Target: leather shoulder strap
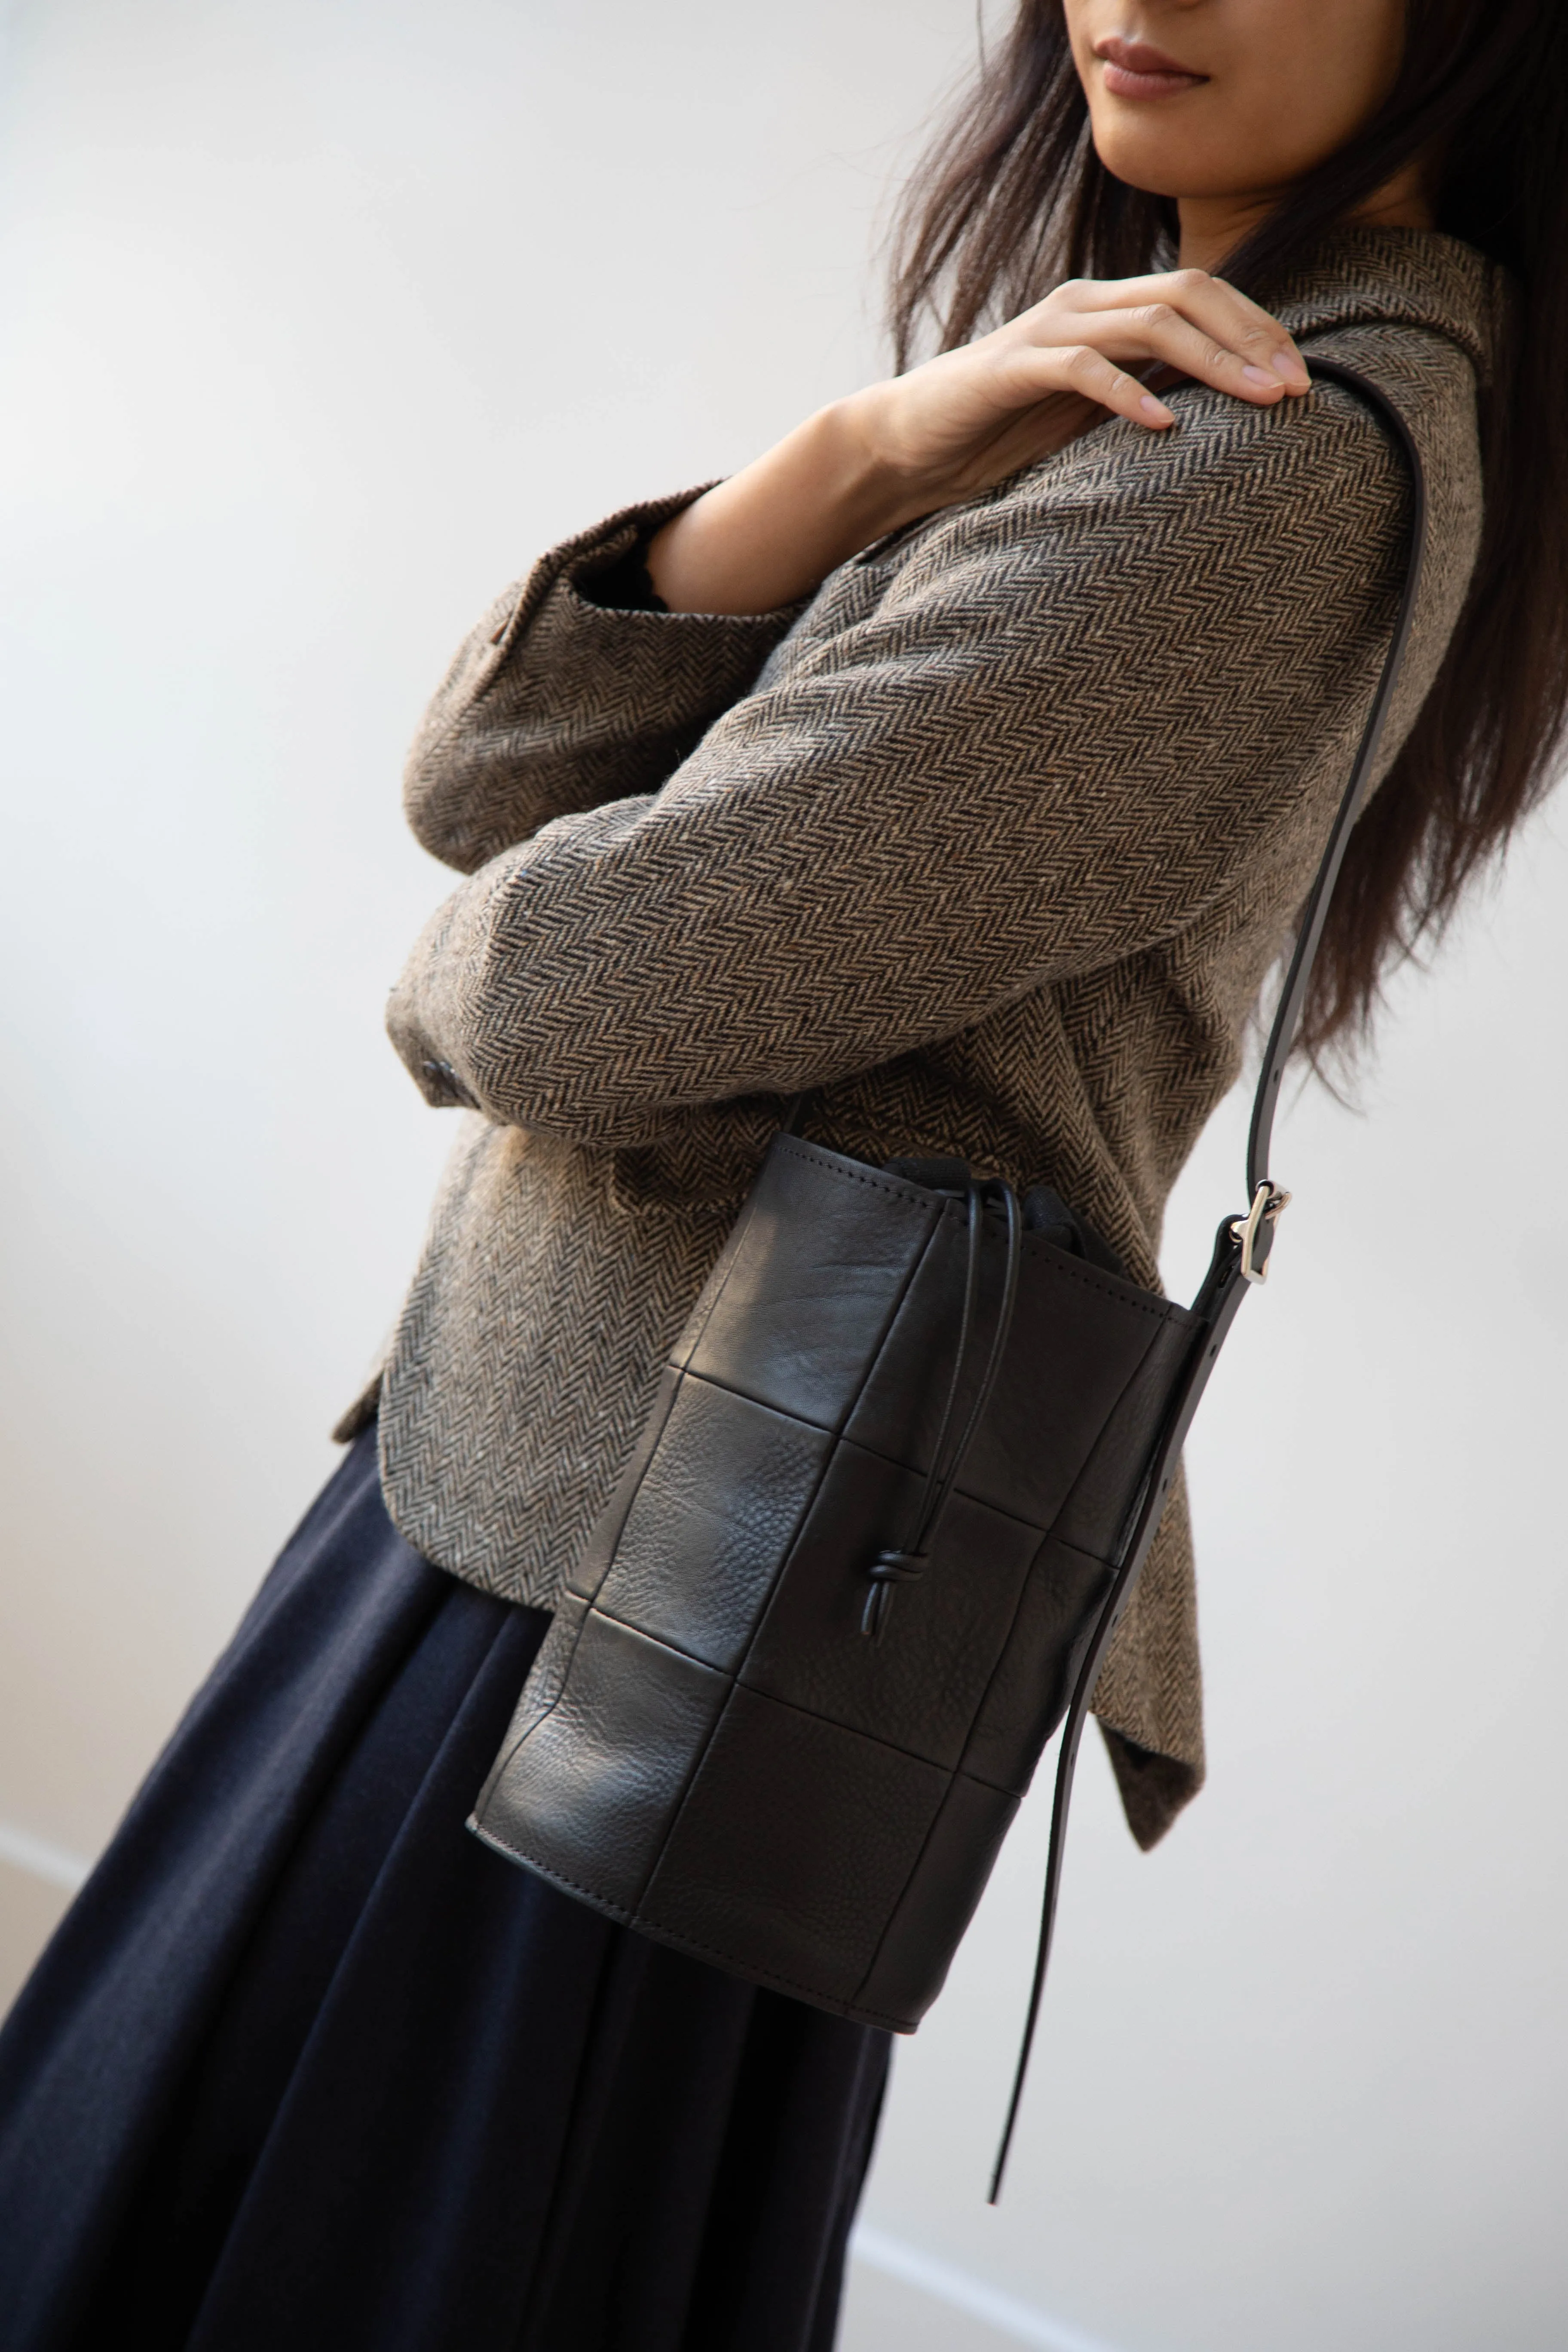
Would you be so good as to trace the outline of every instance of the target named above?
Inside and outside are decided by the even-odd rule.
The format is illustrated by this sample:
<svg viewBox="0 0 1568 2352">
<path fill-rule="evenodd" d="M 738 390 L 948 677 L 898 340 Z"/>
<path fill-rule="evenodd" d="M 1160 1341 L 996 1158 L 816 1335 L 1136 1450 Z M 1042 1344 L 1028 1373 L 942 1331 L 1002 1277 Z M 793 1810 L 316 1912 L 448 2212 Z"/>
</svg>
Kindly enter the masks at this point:
<svg viewBox="0 0 1568 2352">
<path fill-rule="evenodd" d="M 1391 644 L 1352 767 L 1304 912 L 1271 1028 L 1254 1101 L 1247 1159 L 1247 1198 L 1250 1202 L 1268 1179 L 1269 1145 L 1281 1083 L 1299 1030 L 1308 988 L 1332 895 L 1356 818 L 1365 796 L 1415 610 L 1426 546 L 1427 500 L 1424 466 L 1406 421 L 1390 396 L 1368 378 L 1338 362 L 1313 356 L 1307 362 L 1312 376 L 1338 383 L 1370 404 L 1404 454 L 1411 478 L 1414 505 L 1406 575 Z"/>
<path fill-rule="evenodd" d="M 1278 1213 L 1288 1199 L 1268 1176 L 1269 1142 L 1283 1075 L 1299 1029 L 1311 970 L 1353 824 L 1369 782 L 1415 612 L 1426 542 L 1427 499 L 1421 457 L 1403 415 L 1384 391 L 1352 369 L 1315 356 L 1307 362 L 1312 375 L 1341 383 L 1371 405 L 1405 455 L 1413 485 L 1412 529 L 1405 580 L 1392 638 L 1354 760 L 1306 907 L 1272 1026 L 1254 1101 L 1247 1162 L 1249 1211 L 1244 1218 L 1226 1218 L 1219 1227 L 1210 1268 L 1193 1307 L 1197 1331 L 1121 1550 L 1116 1574 L 1081 1662 L 1061 1734 L 1038 1945 L 1022 2043 L 988 2200 L 997 2201 L 1021 2100 L 1051 1948 L 1077 1757 L 1101 1664 L 1153 1540 L 1194 1413 L 1243 1296 L 1263 1276 Z"/>
</svg>

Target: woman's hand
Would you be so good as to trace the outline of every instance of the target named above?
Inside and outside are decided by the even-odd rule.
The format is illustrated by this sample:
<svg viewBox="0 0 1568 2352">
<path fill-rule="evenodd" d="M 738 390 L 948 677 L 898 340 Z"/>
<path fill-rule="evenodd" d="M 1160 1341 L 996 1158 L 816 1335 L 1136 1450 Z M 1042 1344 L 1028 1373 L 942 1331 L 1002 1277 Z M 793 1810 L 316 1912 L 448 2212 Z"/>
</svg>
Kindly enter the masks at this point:
<svg viewBox="0 0 1568 2352">
<path fill-rule="evenodd" d="M 1310 379 L 1290 337 L 1269 314 L 1222 280 L 1193 268 L 1120 281 L 1071 280 L 994 333 L 823 409 L 751 466 L 700 498 L 654 538 L 647 561 L 656 588 L 672 610 L 737 614 L 767 612 L 809 593 L 828 572 L 889 530 L 977 494 L 1065 445 L 1110 412 L 1161 432 L 1175 419 L 1136 373 L 1152 363 L 1259 405 L 1308 391 Z"/>
<path fill-rule="evenodd" d="M 1174 415 L 1133 373 L 1152 362 L 1261 405 L 1309 389 L 1310 377 L 1291 339 L 1271 316 L 1222 280 L 1194 268 L 1127 281 L 1067 281 L 1035 307 L 983 339 L 852 397 L 871 458 L 889 480 L 902 485 L 920 514 L 972 496 L 1059 447 L 1109 411 L 1158 431 L 1172 426 Z"/>
</svg>

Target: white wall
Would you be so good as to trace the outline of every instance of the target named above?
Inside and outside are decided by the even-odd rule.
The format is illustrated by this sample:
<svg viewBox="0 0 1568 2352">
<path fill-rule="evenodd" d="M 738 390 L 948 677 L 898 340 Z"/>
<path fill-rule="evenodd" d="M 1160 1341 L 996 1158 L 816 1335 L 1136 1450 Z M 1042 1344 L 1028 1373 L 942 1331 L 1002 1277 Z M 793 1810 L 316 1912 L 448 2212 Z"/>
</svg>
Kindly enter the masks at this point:
<svg viewBox="0 0 1568 2352">
<path fill-rule="evenodd" d="M 0 594 L 4 599 L 4 1331 L 0 1853 L 62 1873 L 94 1851 L 333 1454 L 323 1436 L 396 1307 L 447 1129 L 419 1104 L 380 1034 L 380 998 L 443 878 L 399 831 L 400 749 L 451 646 L 489 595 L 552 537 L 626 497 L 721 472 L 876 362 L 870 225 L 908 137 L 974 37 L 970 0 L 756 5 L 503 0 L 35 0 L 11 8 L 0 122 Z M 1430 980 L 1403 987 L 1360 1118 L 1313 1095 L 1289 1118 L 1278 1159 L 1296 1193 L 1269 1291 L 1248 1307 L 1194 1444 L 1213 1751 L 1212 1788 L 1153 1858 L 1131 1847 L 1097 1752 L 1084 1773 L 1056 1976 L 1006 2204 L 980 2204 L 1026 1975 L 1044 1830 L 1037 1802 L 1017 1832 L 944 2001 L 900 2058 L 847 2345 L 1099 2345 L 1115 2352 L 1552 2352 L 1568 2328 L 1561 2199 L 1567 2100 L 1560 1737 L 1565 1634 L 1555 1490 L 1568 1328 L 1562 1206 L 1568 849 L 1542 823 Z M 1190 1286 L 1239 1173 L 1239 1106 L 1205 1143 L 1172 1220 L 1171 1280 Z M 53 1898 L 35 1868 L 6 1875 L 12 1945 L 35 1944 Z"/>
</svg>

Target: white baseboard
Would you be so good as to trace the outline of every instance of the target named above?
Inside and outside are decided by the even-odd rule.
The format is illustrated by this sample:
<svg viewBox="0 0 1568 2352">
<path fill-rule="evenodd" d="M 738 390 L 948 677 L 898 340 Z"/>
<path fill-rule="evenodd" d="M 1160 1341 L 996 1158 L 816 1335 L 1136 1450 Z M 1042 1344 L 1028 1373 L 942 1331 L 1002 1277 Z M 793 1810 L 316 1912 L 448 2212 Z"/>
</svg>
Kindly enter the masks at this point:
<svg viewBox="0 0 1568 2352">
<path fill-rule="evenodd" d="M 91 1864 L 75 1853 L 8 1823 L 0 1821 L 0 1862 L 9 1864 L 66 1892 L 75 1894 L 89 1874 Z"/>
<path fill-rule="evenodd" d="M 1113 2352 L 1113 2348 L 1063 2322 L 1054 2320 L 1001 2289 L 870 2224 L 858 2225 L 850 2242 L 850 2256 L 1037 2352 Z"/>
</svg>

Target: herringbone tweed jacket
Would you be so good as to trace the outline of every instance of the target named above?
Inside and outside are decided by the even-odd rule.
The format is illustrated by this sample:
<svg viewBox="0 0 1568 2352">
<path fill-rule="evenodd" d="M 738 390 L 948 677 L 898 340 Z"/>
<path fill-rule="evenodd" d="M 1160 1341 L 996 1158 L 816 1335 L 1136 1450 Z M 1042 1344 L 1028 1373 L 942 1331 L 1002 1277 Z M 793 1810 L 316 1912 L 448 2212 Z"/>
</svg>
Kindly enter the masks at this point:
<svg viewBox="0 0 1568 2352">
<path fill-rule="evenodd" d="M 466 878 L 434 915 L 391 999 L 390 1034 L 431 1103 L 469 1105 L 380 1386 L 385 1497 L 400 1529 L 429 1559 L 488 1591 L 547 1605 L 636 1438 L 666 1353 L 720 1248 L 788 1096 L 812 1089 L 805 1132 L 854 1156 L 952 1152 L 1022 1184 L 1047 1178 L 1152 1286 L 1164 1199 L 1206 1118 L 1237 1076 L 1247 1021 L 1313 872 L 1384 655 L 1407 541 L 1407 480 L 1384 430 L 1351 394 L 1329 385 L 1266 411 L 1191 386 L 1170 395 L 1180 425 L 1164 437 L 1111 420 L 991 492 L 873 547 L 830 575 L 805 610 L 732 619 L 608 608 L 594 586 L 680 499 L 628 509 L 551 553 L 480 622 L 435 698 L 408 762 L 405 805 L 419 840 Z M 1436 669 L 1468 585 L 1482 510 L 1475 415 L 1499 294 L 1489 264 L 1436 234 L 1360 231 L 1337 236 L 1276 306 L 1298 337 L 1375 377 L 1403 404 L 1430 470 L 1432 550 L 1390 747 L 1400 741 Z M 1134 1834 L 1152 1843 L 1202 1780 L 1203 1749 L 1193 1572 L 1184 1504 L 1177 1497 L 1096 1694 Z"/>
</svg>

